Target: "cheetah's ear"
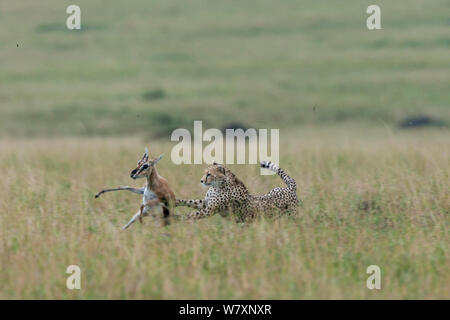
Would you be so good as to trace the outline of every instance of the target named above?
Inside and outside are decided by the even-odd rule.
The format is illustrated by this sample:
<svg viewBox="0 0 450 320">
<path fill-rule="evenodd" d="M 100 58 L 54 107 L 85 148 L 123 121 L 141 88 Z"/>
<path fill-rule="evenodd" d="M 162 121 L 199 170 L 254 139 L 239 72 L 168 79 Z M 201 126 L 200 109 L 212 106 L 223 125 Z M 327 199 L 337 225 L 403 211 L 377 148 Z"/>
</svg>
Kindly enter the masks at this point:
<svg viewBox="0 0 450 320">
<path fill-rule="evenodd" d="M 225 175 L 225 168 L 222 166 L 220 165 L 219 164 L 217 168 L 219 172 Z"/>
<path fill-rule="evenodd" d="M 215 161 L 214 161 L 212 165 L 217 166 L 218 171 L 222 173 L 223 174 L 225 174 L 226 171 L 224 167 L 220 164 Z"/>
</svg>

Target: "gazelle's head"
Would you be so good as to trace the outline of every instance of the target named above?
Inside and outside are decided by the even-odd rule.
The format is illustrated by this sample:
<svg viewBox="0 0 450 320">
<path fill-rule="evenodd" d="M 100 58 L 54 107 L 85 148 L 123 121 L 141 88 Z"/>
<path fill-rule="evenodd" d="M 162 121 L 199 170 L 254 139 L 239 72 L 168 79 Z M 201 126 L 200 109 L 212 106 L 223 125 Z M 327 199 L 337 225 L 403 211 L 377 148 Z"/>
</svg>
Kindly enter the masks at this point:
<svg viewBox="0 0 450 320">
<path fill-rule="evenodd" d="M 133 179 L 144 178 L 150 175 L 152 172 L 157 162 L 161 159 L 163 155 L 161 155 L 157 158 L 153 160 L 149 158 L 149 153 L 147 148 L 145 148 L 145 151 L 143 156 L 137 163 L 137 167 L 133 170 L 131 171 L 130 176 Z"/>
</svg>

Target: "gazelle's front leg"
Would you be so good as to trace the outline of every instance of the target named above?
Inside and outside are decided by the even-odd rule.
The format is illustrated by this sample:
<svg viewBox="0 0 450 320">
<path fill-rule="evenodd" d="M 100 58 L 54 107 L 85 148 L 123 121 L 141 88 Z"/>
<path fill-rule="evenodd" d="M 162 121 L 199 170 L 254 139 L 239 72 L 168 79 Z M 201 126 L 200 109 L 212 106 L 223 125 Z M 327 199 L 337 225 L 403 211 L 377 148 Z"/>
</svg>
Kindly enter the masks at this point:
<svg viewBox="0 0 450 320">
<path fill-rule="evenodd" d="M 134 215 L 133 216 L 125 226 L 123 226 L 121 230 L 123 230 L 127 229 L 130 225 L 134 223 L 141 213 L 141 210 L 140 210 Z"/>
<path fill-rule="evenodd" d="M 139 194 L 144 194 L 144 192 L 145 188 L 134 188 L 127 186 L 121 186 L 117 188 L 105 189 L 102 190 L 95 195 L 95 198 L 97 198 L 102 194 L 108 192 L 117 191 L 121 191 L 123 190 L 128 191 Z"/>
<path fill-rule="evenodd" d="M 199 199 L 199 200 L 192 199 L 192 200 L 177 199 L 175 203 L 175 207 L 182 206 L 184 206 L 196 209 L 201 209 L 206 208 L 206 200 Z"/>
<path fill-rule="evenodd" d="M 138 219 L 142 224 L 142 216 L 147 214 L 146 213 L 144 210 L 146 206 L 147 207 L 157 205 L 159 202 L 158 198 L 150 201 L 145 204 L 141 205 L 140 210 L 134 215 L 133 216 L 126 225 L 122 227 L 122 231 L 126 229 Z"/>
</svg>

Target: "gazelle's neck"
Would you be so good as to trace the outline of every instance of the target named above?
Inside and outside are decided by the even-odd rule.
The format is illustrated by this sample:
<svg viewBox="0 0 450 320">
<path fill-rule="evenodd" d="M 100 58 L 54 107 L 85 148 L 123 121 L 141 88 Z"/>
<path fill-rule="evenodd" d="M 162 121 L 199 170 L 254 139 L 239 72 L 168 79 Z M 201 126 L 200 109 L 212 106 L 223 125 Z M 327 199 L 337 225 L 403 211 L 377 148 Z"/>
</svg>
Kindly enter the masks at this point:
<svg viewBox="0 0 450 320">
<path fill-rule="evenodd" d="M 147 187 L 152 190 L 153 190 L 159 187 L 159 176 L 155 167 L 153 169 L 150 175 L 147 176 Z"/>
</svg>

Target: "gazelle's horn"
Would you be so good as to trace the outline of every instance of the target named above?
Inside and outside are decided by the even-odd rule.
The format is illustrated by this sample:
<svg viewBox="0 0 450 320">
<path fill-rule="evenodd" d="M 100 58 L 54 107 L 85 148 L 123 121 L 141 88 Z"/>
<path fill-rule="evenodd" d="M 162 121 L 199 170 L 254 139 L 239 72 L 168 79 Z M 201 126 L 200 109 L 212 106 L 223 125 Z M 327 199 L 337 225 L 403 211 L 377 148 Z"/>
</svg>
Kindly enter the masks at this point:
<svg viewBox="0 0 450 320">
<path fill-rule="evenodd" d="M 147 147 L 145 147 L 145 150 L 143 158 L 148 159 L 149 155 L 149 151 Z"/>
</svg>

